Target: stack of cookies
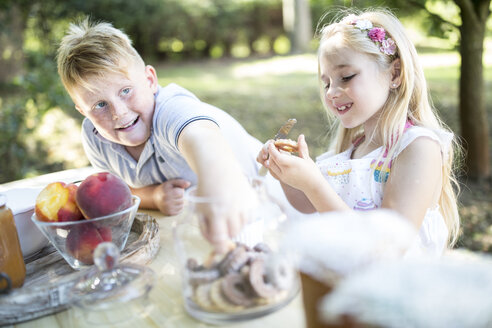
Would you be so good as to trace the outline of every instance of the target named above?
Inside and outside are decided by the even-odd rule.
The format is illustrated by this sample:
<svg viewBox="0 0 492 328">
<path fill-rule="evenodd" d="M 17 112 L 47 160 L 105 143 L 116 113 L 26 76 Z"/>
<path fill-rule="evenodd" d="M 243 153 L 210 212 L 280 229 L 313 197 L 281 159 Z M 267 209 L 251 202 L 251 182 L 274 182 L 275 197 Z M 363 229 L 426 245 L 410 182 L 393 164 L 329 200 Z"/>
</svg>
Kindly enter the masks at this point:
<svg viewBox="0 0 492 328">
<path fill-rule="evenodd" d="M 252 248 L 240 243 L 235 243 L 225 255 L 212 254 L 204 263 L 199 264 L 196 259 L 191 258 L 187 259 L 187 277 L 189 284 L 192 288 L 192 299 L 201 310 L 233 313 L 274 304 L 286 299 L 294 282 L 294 272 L 288 262 L 283 258 L 272 252 L 266 244 L 260 243 Z"/>
</svg>

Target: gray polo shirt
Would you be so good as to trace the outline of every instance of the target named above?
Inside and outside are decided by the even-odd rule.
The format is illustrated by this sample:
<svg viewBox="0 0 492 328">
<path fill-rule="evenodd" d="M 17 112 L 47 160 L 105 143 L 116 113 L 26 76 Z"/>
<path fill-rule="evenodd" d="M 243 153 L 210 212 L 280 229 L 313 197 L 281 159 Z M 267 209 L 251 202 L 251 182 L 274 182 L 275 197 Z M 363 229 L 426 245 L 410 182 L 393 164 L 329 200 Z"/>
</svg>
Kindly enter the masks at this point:
<svg viewBox="0 0 492 328">
<path fill-rule="evenodd" d="M 259 165 L 256 161 L 256 157 L 262 146 L 260 142 L 249 134 L 233 117 L 218 108 L 202 102 L 195 95 L 174 83 L 167 86 L 159 88 L 155 96 L 155 107 L 151 134 L 138 161 L 134 160 L 122 145 L 111 142 L 100 135 L 90 120 L 85 118 L 82 125 L 82 141 L 85 152 L 92 165 L 97 169 L 114 173 L 135 188 L 161 183 L 170 179 L 181 178 L 189 181 L 193 184 L 197 184 L 197 178 L 178 149 L 177 144 L 181 132 L 190 123 L 197 120 L 211 120 L 219 126 L 222 133 L 231 146 L 238 161 L 241 165 L 246 176 L 256 176 Z"/>
</svg>

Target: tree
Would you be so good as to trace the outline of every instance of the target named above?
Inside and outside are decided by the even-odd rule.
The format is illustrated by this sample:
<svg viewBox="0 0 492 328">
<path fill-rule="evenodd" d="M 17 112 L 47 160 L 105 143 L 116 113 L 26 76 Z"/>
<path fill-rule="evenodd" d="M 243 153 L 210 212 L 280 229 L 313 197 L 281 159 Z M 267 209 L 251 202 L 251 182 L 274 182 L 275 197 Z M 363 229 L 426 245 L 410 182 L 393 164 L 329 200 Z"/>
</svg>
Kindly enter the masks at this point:
<svg viewBox="0 0 492 328">
<path fill-rule="evenodd" d="M 21 73 L 23 67 L 24 61 L 22 50 L 23 42 L 23 37 L 22 33 L 24 29 L 24 23 L 19 6 L 14 4 L 8 11 L 0 11 L 0 45 L 1 43 L 0 54 L 1 58 L 0 63 L 0 84 L 6 84 L 10 83 L 11 79 Z"/>
<path fill-rule="evenodd" d="M 473 180 L 483 181 L 491 177 L 490 166 L 489 131 L 485 101 L 483 67 L 483 61 L 484 43 L 487 20 L 491 12 L 490 8 L 491 0 L 452 0 L 460 8 L 461 25 L 457 25 L 441 15 L 428 9 L 426 5 L 427 1 L 410 0 L 407 3 L 422 9 L 428 13 L 430 18 L 436 22 L 450 26 L 459 30 L 460 36 L 459 50 L 461 58 L 459 90 L 459 111 L 461 134 L 466 152 L 465 164 L 467 169 L 466 175 Z"/>
<path fill-rule="evenodd" d="M 460 28 L 461 42 L 460 46 L 461 62 L 460 87 L 460 98 L 459 107 L 461 131 L 467 151 L 466 163 L 468 170 L 468 176 L 479 180 L 490 177 L 489 131 L 485 102 L 483 70 L 483 60 L 484 42 L 487 20 L 490 14 L 490 0 L 454 0 L 461 10 L 462 24 Z"/>
<path fill-rule="evenodd" d="M 310 42 L 313 37 L 312 23 L 310 9 L 308 0 L 283 0 L 283 22 L 285 31 L 287 32 L 291 41 L 291 53 L 302 53 L 310 50 Z"/>
</svg>

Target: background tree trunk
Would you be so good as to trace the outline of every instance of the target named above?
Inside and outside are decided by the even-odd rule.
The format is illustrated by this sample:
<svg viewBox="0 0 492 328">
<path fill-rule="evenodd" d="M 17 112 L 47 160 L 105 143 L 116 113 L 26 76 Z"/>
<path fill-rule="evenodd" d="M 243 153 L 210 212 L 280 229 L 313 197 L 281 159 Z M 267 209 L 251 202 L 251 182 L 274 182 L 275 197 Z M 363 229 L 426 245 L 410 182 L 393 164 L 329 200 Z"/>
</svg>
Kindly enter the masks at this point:
<svg viewBox="0 0 492 328">
<path fill-rule="evenodd" d="M 10 10 L 0 12 L 0 84 L 8 84 L 16 76 L 21 74 L 22 72 L 24 62 L 23 49 L 23 43 L 24 21 L 22 17 L 22 13 L 18 5 L 13 4 Z"/>
<path fill-rule="evenodd" d="M 456 2 L 461 10 L 462 24 L 460 29 L 461 37 L 460 51 L 461 57 L 460 92 L 459 105 L 461 132 L 464 141 L 464 146 L 467 152 L 466 156 L 467 176 L 472 179 L 483 180 L 490 177 L 489 131 L 484 93 L 483 64 L 484 36 L 485 38 L 486 23 L 489 12 L 490 0 L 481 1 L 457 0 Z"/>
<path fill-rule="evenodd" d="M 308 0 L 283 0 L 283 23 L 285 31 L 286 31 L 291 42 L 291 53 L 303 53 L 310 50 L 310 42 L 313 38 L 312 23 L 309 2 Z"/>
</svg>

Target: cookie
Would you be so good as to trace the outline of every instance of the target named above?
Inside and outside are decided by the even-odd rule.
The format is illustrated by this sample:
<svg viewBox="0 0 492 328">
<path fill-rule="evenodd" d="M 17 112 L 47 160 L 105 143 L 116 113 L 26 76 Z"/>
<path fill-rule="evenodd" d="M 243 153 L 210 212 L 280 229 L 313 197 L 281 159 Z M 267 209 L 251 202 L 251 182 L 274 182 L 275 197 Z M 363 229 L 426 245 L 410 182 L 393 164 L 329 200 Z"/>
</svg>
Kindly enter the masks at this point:
<svg viewBox="0 0 492 328">
<path fill-rule="evenodd" d="M 288 261 L 286 259 L 279 256 L 270 256 L 266 264 L 265 269 L 266 276 L 268 281 L 272 283 L 278 290 L 286 290 L 290 289 L 293 283 L 294 279 L 294 272 Z"/>
<path fill-rule="evenodd" d="M 210 299 L 215 306 L 220 310 L 224 312 L 237 312 L 244 309 L 244 307 L 236 305 L 228 301 L 224 296 L 222 292 L 222 278 L 212 282 L 209 293 Z"/>
<path fill-rule="evenodd" d="M 247 307 L 253 306 L 255 303 L 255 297 L 252 290 L 247 277 L 237 273 L 232 273 L 225 276 L 222 280 L 221 285 L 221 289 L 223 294 L 227 300 L 236 305 Z"/>
<path fill-rule="evenodd" d="M 255 300 L 255 304 L 258 306 L 263 306 L 273 304 L 280 302 L 287 297 L 288 293 L 287 291 L 280 291 L 270 298 L 265 298 L 257 297 Z"/>
<path fill-rule="evenodd" d="M 219 310 L 217 306 L 215 306 L 215 305 L 210 298 L 210 289 L 212 284 L 210 283 L 205 283 L 200 285 L 195 289 L 194 296 L 194 300 L 197 305 L 203 309 L 209 311 L 215 311 Z"/>
<path fill-rule="evenodd" d="M 266 298 L 270 298 L 274 297 L 277 293 L 277 291 L 273 284 L 267 281 L 267 278 L 265 266 L 265 260 L 262 258 L 257 258 L 252 262 L 250 266 L 249 279 L 251 285 L 255 293 L 260 297 Z"/>
<path fill-rule="evenodd" d="M 218 265 L 220 271 L 222 275 L 227 275 L 228 273 L 237 272 L 248 262 L 250 258 L 248 255 L 247 248 L 243 245 L 238 245 L 235 249 L 231 250 Z"/>
<path fill-rule="evenodd" d="M 298 144 L 296 141 L 289 139 L 278 139 L 274 141 L 274 143 L 275 147 L 280 150 L 291 153 L 293 152 L 297 152 L 298 150 Z"/>
<path fill-rule="evenodd" d="M 188 258 L 186 265 L 186 268 L 190 270 L 197 270 L 198 266 L 199 268 L 198 261 L 194 258 Z"/>
<path fill-rule="evenodd" d="M 195 286 L 201 284 L 207 283 L 217 279 L 221 276 L 219 270 L 217 269 L 207 269 L 203 268 L 200 270 L 190 270 L 188 271 L 189 281 L 191 285 Z"/>
<path fill-rule="evenodd" d="M 269 253 L 271 252 L 271 248 L 265 243 L 261 242 L 257 244 L 253 247 L 253 250 L 256 252 L 265 253 Z"/>
</svg>

